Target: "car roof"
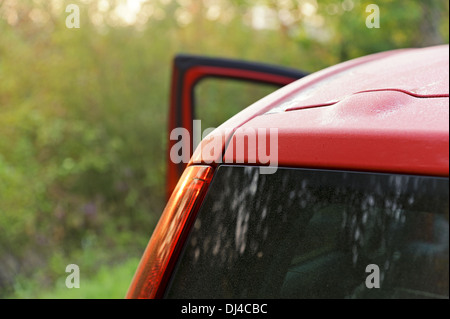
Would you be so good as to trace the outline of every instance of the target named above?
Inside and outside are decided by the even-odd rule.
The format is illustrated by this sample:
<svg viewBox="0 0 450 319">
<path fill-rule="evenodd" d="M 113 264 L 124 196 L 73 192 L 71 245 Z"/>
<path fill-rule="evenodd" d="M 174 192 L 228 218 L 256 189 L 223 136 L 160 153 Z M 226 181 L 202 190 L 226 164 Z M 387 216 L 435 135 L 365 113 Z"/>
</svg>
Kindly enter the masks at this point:
<svg viewBox="0 0 450 319">
<path fill-rule="evenodd" d="M 219 155 L 202 152 L 203 142 L 193 155 L 192 163 L 213 162 L 264 164 L 255 145 L 250 145 L 245 137 L 250 130 L 277 128 L 277 166 L 387 172 L 441 176 L 449 176 L 449 93 L 448 44 L 426 48 L 396 50 L 371 55 L 342 63 L 315 73 L 291 84 L 262 99 L 236 115 L 210 134 L 210 138 L 223 137 L 223 153 Z M 234 141 L 245 140 L 247 152 L 235 152 Z"/>
<path fill-rule="evenodd" d="M 449 95 L 449 49 L 448 45 L 441 45 L 432 47 L 417 49 L 405 49 L 383 52 L 348 61 L 315 73 L 296 82 L 293 86 L 294 95 L 284 103 L 278 106 L 279 109 L 296 108 L 335 103 L 353 94 L 369 91 L 389 90 L 402 92 L 417 97 L 444 97 Z"/>
</svg>

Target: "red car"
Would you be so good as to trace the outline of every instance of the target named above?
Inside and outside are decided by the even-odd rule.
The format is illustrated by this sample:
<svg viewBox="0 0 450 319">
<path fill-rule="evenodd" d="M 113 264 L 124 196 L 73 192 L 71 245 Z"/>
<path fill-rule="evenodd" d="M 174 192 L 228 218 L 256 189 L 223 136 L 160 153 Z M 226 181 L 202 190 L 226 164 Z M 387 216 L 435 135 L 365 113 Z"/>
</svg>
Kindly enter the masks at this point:
<svg viewBox="0 0 450 319">
<path fill-rule="evenodd" d="M 171 160 L 168 178 L 168 191 L 171 196 L 146 249 L 127 294 L 130 298 L 449 298 L 449 46 L 444 45 L 426 48 L 389 51 L 348 61 L 307 76 L 298 71 L 228 60 L 181 56 L 175 60 L 172 90 L 170 129 L 182 128 L 193 135 L 193 86 L 205 76 L 222 77 L 283 85 L 292 82 L 240 112 L 204 138 L 189 161 L 173 158 L 182 147 L 192 148 L 194 141 L 172 139 L 169 149 Z"/>
</svg>

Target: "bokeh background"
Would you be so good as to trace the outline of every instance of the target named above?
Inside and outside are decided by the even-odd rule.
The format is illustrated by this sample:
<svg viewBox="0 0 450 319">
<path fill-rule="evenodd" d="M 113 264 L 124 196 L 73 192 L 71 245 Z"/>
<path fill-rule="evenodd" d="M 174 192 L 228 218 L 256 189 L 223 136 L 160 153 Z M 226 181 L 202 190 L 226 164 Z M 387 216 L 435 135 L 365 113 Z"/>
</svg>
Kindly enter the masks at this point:
<svg viewBox="0 0 450 319">
<path fill-rule="evenodd" d="M 174 54 L 182 52 L 271 63 L 313 72 L 346 60 L 371 53 L 392 49 L 435 45 L 449 42 L 449 0 L 409 1 L 369 0 L 122 0 L 0 0 L 0 298 L 123 298 L 145 247 L 165 204 L 164 185 L 166 165 L 167 120 L 171 64 Z M 246 84 L 209 80 L 198 85 L 199 115 L 203 128 L 217 126 L 229 117 L 275 89 Z M 66 264 L 79 264 L 81 275 L 81 289 L 69 289 L 65 287 Z M 77 4 L 80 9 L 80 29 L 68 29 L 65 24 L 67 4 Z M 368 13 L 364 9 L 372 2 L 380 7 L 380 29 L 368 29 L 365 24 Z"/>
</svg>

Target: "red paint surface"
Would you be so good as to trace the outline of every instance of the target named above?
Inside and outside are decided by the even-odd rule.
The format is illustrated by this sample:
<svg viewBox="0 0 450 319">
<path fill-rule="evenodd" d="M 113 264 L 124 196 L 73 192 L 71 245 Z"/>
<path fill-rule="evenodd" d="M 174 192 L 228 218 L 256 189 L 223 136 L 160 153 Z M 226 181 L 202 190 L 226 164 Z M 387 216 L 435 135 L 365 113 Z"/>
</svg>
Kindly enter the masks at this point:
<svg viewBox="0 0 450 319">
<path fill-rule="evenodd" d="M 290 84 L 249 107 L 220 126 L 211 136 L 222 137 L 224 148 L 237 128 L 279 128 L 278 166 L 283 166 L 362 170 L 448 176 L 449 117 L 448 82 L 448 45 L 421 49 L 400 50 L 377 54 L 343 63 L 316 73 Z M 201 145 L 194 154 L 191 163 L 231 162 L 260 163 L 259 159 L 251 156 L 258 153 L 250 147 L 244 155 L 238 156 L 229 148 L 221 154 L 200 154 Z M 264 114 L 274 110 L 275 114 Z"/>
</svg>

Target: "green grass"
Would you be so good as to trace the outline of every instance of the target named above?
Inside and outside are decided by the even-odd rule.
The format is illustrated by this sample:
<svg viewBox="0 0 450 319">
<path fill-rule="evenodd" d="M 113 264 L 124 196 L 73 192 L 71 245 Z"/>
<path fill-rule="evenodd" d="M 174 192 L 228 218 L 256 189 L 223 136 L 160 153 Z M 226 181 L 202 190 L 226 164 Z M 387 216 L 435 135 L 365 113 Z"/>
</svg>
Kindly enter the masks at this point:
<svg viewBox="0 0 450 319">
<path fill-rule="evenodd" d="M 80 269 L 80 288 L 67 288 L 65 284 L 66 277 L 61 277 L 52 289 L 44 291 L 40 291 L 36 282 L 23 280 L 15 285 L 15 293 L 9 298 L 20 299 L 110 299 L 120 299 L 124 298 L 130 284 L 139 262 L 138 258 L 131 258 L 125 262 L 114 266 L 102 267 L 96 274 L 89 278 L 84 278 L 82 269 Z"/>
</svg>

